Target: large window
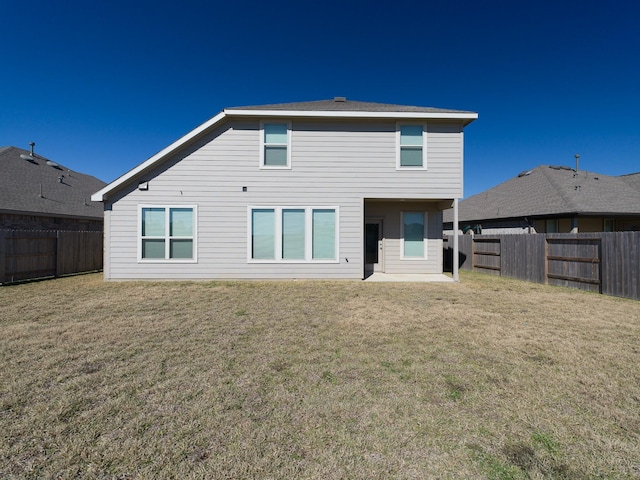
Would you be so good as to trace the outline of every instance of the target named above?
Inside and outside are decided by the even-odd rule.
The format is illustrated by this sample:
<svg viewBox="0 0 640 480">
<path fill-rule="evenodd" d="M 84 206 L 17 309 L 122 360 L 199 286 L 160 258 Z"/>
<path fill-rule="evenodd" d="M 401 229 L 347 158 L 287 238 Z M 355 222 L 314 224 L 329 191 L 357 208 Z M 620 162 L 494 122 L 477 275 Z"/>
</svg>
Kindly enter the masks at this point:
<svg viewBox="0 0 640 480">
<path fill-rule="evenodd" d="M 402 212 L 402 223 L 401 227 L 402 233 L 402 258 L 407 259 L 422 259 L 426 258 L 426 212 Z"/>
<path fill-rule="evenodd" d="M 423 125 L 398 125 L 397 130 L 397 168 L 419 168 L 421 169 L 426 167 L 425 156 L 425 138 Z"/>
<path fill-rule="evenodd" d="M 250 232 L 248 257 L 250 261 L 261 262 L 334 262 L 338 259 L 337 249 L 338 241 L 337 231 L 338 211 L 337 207 L 250 207 L 248 231 Z"/>
<path fill-rule="evenodd" d="M 139 227 L 140 236 L 139 241 L 139 259 L 158 261 L 168 260 L 195 261 L 196 257 L 196 220 L 196 207 L 192 206 L 141 206 L 139 216 L 140 220 Z"/>
<path fill-rule="evenodd" d="M 290 168 L 291 151 L 290 144 L 290 132 L 291 128 L 289 123 L 263 123 L 261 125 L 261 145 L 260 168 Z"/>
</svg>

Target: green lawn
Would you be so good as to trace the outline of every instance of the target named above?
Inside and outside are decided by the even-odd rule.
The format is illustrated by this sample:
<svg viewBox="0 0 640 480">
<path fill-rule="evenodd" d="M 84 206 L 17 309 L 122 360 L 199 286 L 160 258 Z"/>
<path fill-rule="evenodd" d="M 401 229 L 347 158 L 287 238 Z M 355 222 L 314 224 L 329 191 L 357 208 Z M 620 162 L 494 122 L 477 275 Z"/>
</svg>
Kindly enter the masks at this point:
<svg viewBox="0 0 640 480">
<path fill-rule="evenodd" d="M 84 478 L 107 479 L 160 478 L 273 478 L 363 479 L 456 478 L 519 479 L 532 478 L 609 479 L 640 479 L 640 302 L 461 271 L 461 284 L 430 284 L 294 281 L 290 282 L 104 283 L 100 275 L 87 275 L 0 288 L 0 478 Z"/>
</svg>

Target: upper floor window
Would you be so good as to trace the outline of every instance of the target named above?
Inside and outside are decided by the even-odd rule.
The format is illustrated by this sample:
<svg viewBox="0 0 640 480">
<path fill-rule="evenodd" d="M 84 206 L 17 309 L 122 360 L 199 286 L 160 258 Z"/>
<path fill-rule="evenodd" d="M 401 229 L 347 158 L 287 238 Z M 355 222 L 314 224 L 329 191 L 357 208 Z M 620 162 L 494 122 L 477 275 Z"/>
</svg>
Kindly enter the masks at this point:
<svg viewBox="0 0 640 480">
<path fill-rule="evenodd" d="M 141 206 L 139 216 L 140 220 L 139 231 L 139 260 L 153 260 L 157 261 L 168 260 L 195 261 L 196 257 L 196 232 L 195 224 L 196 206 Z"/>
<path fill-rule="evenodd" d="M 421 169 L 426 168 L 425 154 L 426 150 L 426 137 L 424 133 L 423 125 L 398 125 L 397 130 L 397 168 L 414 168 Z"/>
<path fill-rule="evenodd" d="M 269 123 L 263 122 L 261 125 L 261 143 L 260 168 L 290 168 L 291 152 L 291 128 L 290 123 Z"/>
</svg>

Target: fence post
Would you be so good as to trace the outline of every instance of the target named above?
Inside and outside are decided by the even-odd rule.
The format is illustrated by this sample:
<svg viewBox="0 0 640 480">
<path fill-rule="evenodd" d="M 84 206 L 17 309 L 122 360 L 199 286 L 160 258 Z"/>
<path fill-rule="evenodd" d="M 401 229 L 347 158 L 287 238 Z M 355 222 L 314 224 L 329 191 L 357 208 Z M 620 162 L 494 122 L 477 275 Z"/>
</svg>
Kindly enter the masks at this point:
<svg viewBox="0 0 640 480">
<path fill-rule="evenodd" d="M 505 264 L 507 255 L 504 254 L 503 247 L 504 247 L 503 242 L 503 237 L 499 237 L 498 245 L 498 249 L 500 257 L 499 259 L 500 263 L 500 275 L 498 276 L 503 276 L 503 272 L 505 272 L 506 268 Z"/>
<path fill-rule="evenodd" d="M 470 235 L 470 246 L 471 266 L 471 271 L 475 271 L 475 244 L 474 235 Z"/>
<path fill-rule="evenodd" d="M 546 233 L 544 234 L 544 260 L 543 258 L 544 264 L 544 283 L 548 285 L 548 271 L 549 267 L 548 256 L 549 248 L 548 243 L 548 239 Z"/>
<path fill-rule="evenodd" d="M 599 235 L 598 249 L 597 256 L 598 254 L 599 284 L 599 293 L 603 293 L 603 256 L 603 245 L 602 247 L 603 239 L 603 234 Z"/>
<path fill-rule="evenodd" d="M 55 239 L 56 245 L 56 251 L 55 272 L 55 278 L 59 278 L 59 273 L 60 253 L 60 246 L 62 242 L 59 241 L 60 233 L 59 229 L 56 233 Z"/>
<path fill-rule="evenodd" d="M 6 275 L 6 240 L 7 232 L 3 230 L 0 230 L 0 284 L 7 282 Z"/>
</svg>

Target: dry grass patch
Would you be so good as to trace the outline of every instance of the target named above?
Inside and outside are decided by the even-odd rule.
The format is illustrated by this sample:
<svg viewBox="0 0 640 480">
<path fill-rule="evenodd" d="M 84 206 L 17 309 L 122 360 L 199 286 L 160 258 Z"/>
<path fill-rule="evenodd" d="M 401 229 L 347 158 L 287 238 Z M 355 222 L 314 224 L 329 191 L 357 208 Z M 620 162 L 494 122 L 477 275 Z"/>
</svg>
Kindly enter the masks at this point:
<svg viewBox="0 0 640 480">
<path fill-rule="evenodd" d="M 0 478 L 469 478 L 640 478 L 640 302 L 480 275 L 462 274 L 462 284 L 388 284 L 343 282 L 103 283 L 99 274 L 0 288 L 2 342 L 0 346 Z"/>
</svg>

